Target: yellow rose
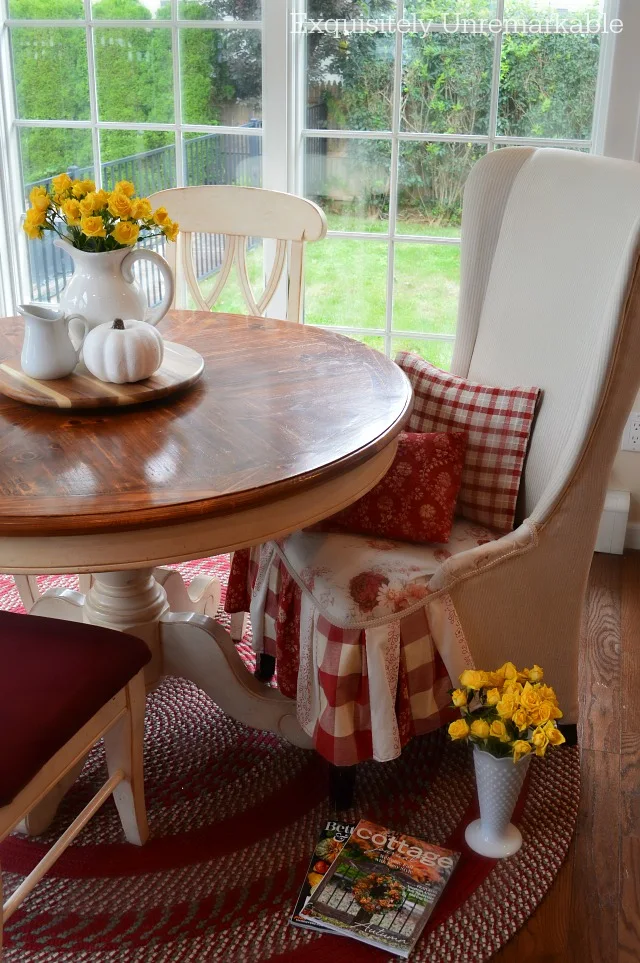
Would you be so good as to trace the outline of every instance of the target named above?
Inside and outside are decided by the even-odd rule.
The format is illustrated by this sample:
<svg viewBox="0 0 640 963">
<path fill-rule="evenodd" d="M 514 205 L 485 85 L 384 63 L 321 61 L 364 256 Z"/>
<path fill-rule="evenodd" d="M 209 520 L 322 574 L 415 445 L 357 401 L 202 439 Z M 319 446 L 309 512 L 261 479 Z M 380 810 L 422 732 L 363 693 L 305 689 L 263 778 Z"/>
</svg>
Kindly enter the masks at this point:
<svg viewBox="0 0 640 963">
<path fill-rule="evenodd" d="M 504 683 L 504 676 L 497 672 L 487 672 L 488 682 L 491 687 L 501 688 Z"/>
<path fill-rule="evenodd" d="M 41 186 L 33 188 L 29 196 L 32 207 L 37 211 L 46 212 L 50 206 L 51 202 L 45 187 Z"/>
<path fill-rule="evenodd" d="M 176 241 L 179 231 L 179 224 L 170 220 L 163 225 L 163 232 L 165 236 L 169 241 L 174 242 Z"/>
<path fill-rule="evenodd" d="M 138 239 L 139 231 L 139 226 L 131 221 L 119 221 L 116 225 L 113 231 L 113 236 L 117 243 L 124 245 L 134 245 Z"/>
<path fill-rule="evenodd" d="M 526 710 L 522 708 L 518 708 L 514 713 L 511 719 L 521 733 L 529 727 L 529 719 Z"/>
<path fill-rule="evenodd" d="M 29 238 L 34 239 L 41 238 L 43 226 L 46 220 L 46 212 L 30 208 L 26 213 L 22 228 Z"/>
<path fill-rule="evenodd" d="M 125 195 L 130 198 L 135 194 L 135 187 L 132 182 L 124 180 L 116 183 L 114 187 L 114 193 L 121 193 Z"/>
<path fill-rule="evenodd" d="M 452 693 L 452 702 L 455 707 L 462 707 L 467 705 L 467 697 L 466 692 L 462 689 L 455 689 Z"/>
<path fill-rule="evenodd" d="M 102 217 L 98 216 L 82 216 L 80 225 L 82 232 L 89 237 L 104 237 L 107 235 Z"/>
<path fill-rule="evenodd" d="M 82 216 L 90 216 L 96 211 L 95 202 L 95 192 L 91 192 L 78 202 L 80 211 Z"/>
<path fill-rule="evenodd" d="M 101 211 L 107 208 L 110 196 L 109 192 L 102 189 L 92 193 L 94 208 L 95 212 Z"/>
<path fill-rule="evenodd" d="M 531 683 L 539 683 L 543 681 L 544 673 L 542 668 L 535 663 L 531 669 L 524 669 L 524 672 Z"/>
<path fill-rule="evenodd" d="M 536 755 L 540 756 L 544 756 L 549 740 L 546 732 L 541 727 L 536 728 L 531 737 L 531 743 L 535 749 Z"/>
<path fill-rule="evenodd" d="M 469 689 L 478 690 L 484 686 L 488 680 L 487 673 L 475 670 L 465 670 L 460 677 L 460 682 L 462 686 Z"/>
<path fill-rule="evenodd" d="M 52 179 L 52 188 L 54 193 L 58 196 L 66 194 L 71 188 L 73 183 L 68 174 L 65 173 L 58 175 Z"/>
<path fill-rule="evenodd" d="M 505 681 L 517 681 L 518 672 L 515 666 L 512 662 L 506 662 L 499 669 L 495 670 L 498 675 L 503 677 Z"/>
<path fill-rule="evenodd" d="M 151 205 L 149 200 L 145 198 L 141 198 L 132 202 L 132 207 L 131 216 L 137 220 L 145 220 L 151 217 L 152 210 Z"/>
<path fill-rule="evenodd" d="M 533 708 L 530 713 L 531 724 L 537 727 L 543 725 L 549 721 L 551 717 L 551 712 L 553 708 L 549 703 L 541 703 L 541 704 Z"/>
<path fill-rule="evenodd" d="M 512 746 L 514 763 L 518 762 L 520 758 L 527 755 L 532 752 L 531 746 L 529 743 L 523 740 L 517 740 L 511 744 Z"/>
<path fill-rule="evenodd" d="M 541 700 L 549 702 L 557 706 L 557 697 L 553 687 L 542 684 L 537 686 L 536 690 Z"/>
<path fill-rule="evenodd" d="M 518 708 L 517 699 L 511 694 L 505 694 L 501 700 L 497 703 L 496 708 L 499 716 L 503 719 L 510 720 Z"/>
<path fill-rule="evenodd" d="M 500 739 L 501 742 L 505 742 L 509 741 L 509 736 L 504 722 L 500 720 L 494 720 L 490 726 L 490 736 Z"/>
<path fill-rule="evenodd" d="M 521 694 L 523 690 L 523 685 L 519 682 L 509 682 L 504 685 L 503 694 L 511 694 L 515 696 L 519 700 Z"/>
<path fill-rule="evenodd" d="M 486 720 L 482 719 L 475 719 L 471 725 L 470 730 L 471 735 L 481 739 L 485 739 L 489 737 L 490 727 Z"/>
<path fill-rule="evenodd" d="M 122 219 L 128 219 L 131 215 L 132 203 L 124 193 L 117 192 L 113 192 L 110 197 L 108 205 L 109 212 L 115 217 Z"/>
<path fill-rule="evenodd" d="M 486 697 L 487 705 L 492 706 L 496 705 L 500 702 L 501 698 L 500 692 L 498 688 L 493 688 L 488 690 Z"/>
<path fill-rule="evenodd" d="M 464 719 L 460 719 L 451 723 L 448 728 L 448 734 L 452 740 L 457 740 L 466 739 L 469 734 L 469 727 L 467 723 Z"/>
<path fill-rule="evenodd" d="M 522 691 L 520 698 L 521 705 L 529 711 L 530 711 L 537 707 L 542 701 L 537 690 L 533 688 L 529 682 L 527 682 Z"/>
<path fill-rule="evenodd" d="M 155 223 L 159 226 L 163 226 L 166 222 L 170 221 L 169 215 L 165 207 L 158 207 L 153 214 L 153 219 Z"/>
<path fill-rule="evenodd" d="M 551 721 L 545 724 L 544 728 L 549 744 L 553 746 L 557 746 L 562 745 L 566 741 L 563 735 Z"/>
<path fill-rule="evenodd" d="M 64 216 L 67 222 L 70 226 L 74 226 L 78 224 L 82 215 L 81 213 L 80 204 L 77 200 L 71 198 L 63 202 L 61 209 Z"/>
<path fill-rule="evenodd" d="M 77 180 L 72 183 L 72 192 L 73 196 L 79 199 L 90 193 L 95 191 L 95 181 L 88 179 Z"/>
</svg>

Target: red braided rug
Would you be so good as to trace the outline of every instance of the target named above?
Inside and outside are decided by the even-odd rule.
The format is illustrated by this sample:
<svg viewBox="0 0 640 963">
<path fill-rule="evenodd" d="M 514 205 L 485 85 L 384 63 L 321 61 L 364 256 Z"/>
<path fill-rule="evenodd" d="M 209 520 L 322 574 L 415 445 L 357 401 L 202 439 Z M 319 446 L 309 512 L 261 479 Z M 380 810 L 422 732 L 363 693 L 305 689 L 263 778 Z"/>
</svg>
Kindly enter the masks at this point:
<svg viewBox="0 0 640 963">
<path fill-rule="evenodd" d="M 255 963 L 361 963 L 390 960 L 389 955 L 338 936 L 319 937 L 286 925 L 319 830 L 328 815 L 326 769 L 320 758 L 230 720 L 192 684 L 171 677 L 149 698 L 145 750 L 147 802 L 152 837 L 142 850 L 124 844 L 114 806 L 109 800 L 5 928 L 5 963 Z M 437 733 L 409 744 L 401 759 L 389 764 L 365 764 L 359 768 L 355 810 L 343 818 L 367 817 L 401 831 L 464 851 L 461 862 L 412 958 L 415 963 L 480 963 L 490 958 L 524 923 L 547 892 L 564 859 L 573 833 L 579 797 L 579 761 L 577 749 L 562 748 L 544 760 L 534 760 L 515 816 L 526 842 L 518 855 L 501 863 L 474 856 L 463 845 L 463 829 L 474 814 L 474 779 L 469 753 Z M 50 834 L 35 841 L 12 836 L 0 846 L 6 897 L 106 778 L 102 748 L 94 749 L 79 780 L 66 798 Z M 225 575 L 226 559 L 182 565 L 187 574 L 209 571 Z M 20 607 L 9 581 L 0 575 L 0 608 Z"/>
</svg>

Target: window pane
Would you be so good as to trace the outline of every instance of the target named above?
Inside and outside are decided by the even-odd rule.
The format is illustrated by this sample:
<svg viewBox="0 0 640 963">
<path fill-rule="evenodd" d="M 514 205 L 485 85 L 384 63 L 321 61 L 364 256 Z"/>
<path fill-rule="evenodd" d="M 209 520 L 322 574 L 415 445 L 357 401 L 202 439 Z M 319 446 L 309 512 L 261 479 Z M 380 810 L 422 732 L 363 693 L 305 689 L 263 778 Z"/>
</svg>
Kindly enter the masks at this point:
<svg viewBox="0 0 640 963">
<path fill-rule="evenodd" d="M 308 245 L 305 266 L 305 322 L 310 324 L 343 326 L 384 330 L 386 314 L 386 284 L 388 257 L 388 246 L 386 242 L 330 238 L 316 244 Z"/>
<path fill-rule="evenodd" d="M 262 137 L 243 134 L 230 134 L 214 133 L 203 135 L 195 134 L 185 134 L 184 155 L 185 183 L 189 186 L 208 184 L 228 184 L 244 186 L 260 187 L 262 182 Z"/>
<path fill-rule="evenodd" d="M 586 139 L 591 137 L 599 59 L 600 37 L 593 35 L 522 35 L 510 34 L 504 36 L 502 58 L 498 124 L 498 134 L 511 136 Z"/>
<path fill-rule="evenodd" d="M 405 16 L 414 16 L 425 21 L 443 22 L 446 16 L 448 21 L 453 20 L 458 16 L 463 18 L 479 20 L 493 18 L 497 12 L 497 0 L 405 0 Z"/>
<path fill-rule="evenodd" d="M 193 124 L 235 126 L 251 125 L 257 127 L 262 116 L 262 66 L 261 33 L 257 30 L 242 30 L 182 29 L 181 34 L 182 104 L 183 122 Z"/>
<path fill-rule="evenodd" d="M 251 21 L 260 20 L 262 15 L 261 0 L 180 0 L 179 7 L 179 18 L 183 19 L 236 20 Z"/>
<path fill-rule="evenodd" d="M 430 363 L 443 370 L 449 370 L 451 365 L 454 343 L 447 341 L 430 340 L 403 338 L 392 339 L 391 357 L 395 357 L 399 351 L 408 351 L 418 354 Z"/>
<path fill-rule="evenodd" d="M 388 231 L 388 220 L 391 143 L 383 140 L 308 138 L 306 142 L 305 161 L 305 194 L 324 208 L 331 230 L 378 232 Z"/>
<path fill-rule="evenodd" d="M 171 34 L 168 29 L 121 29 L 97 28 L 95 32 L 95 51 L 99 116 L 101 121 L 128 122 L 172 123 L 174 119 L 172 76 Z"/>
<path fill-rule="evenodd" d="M 310 17 L 326 19 L 341 18 L 353 18 L 395 15 L 397 8 L 396 0 L 307 0 L 307 12 Z"/>
<path fill-rule="evenodd" d="M 92 140 L 90 131 L 73 129 L 20 128 L 20 140 L 23 180 L 26 196 L 34 185 L 65 171 L 70 173 L 73 177 L 86 178 L 93 177 Z"/>
<path fill-rule="evenodd" d="M 73 179 L 94 178 L 91 132 L 87 130 L 67 129 L 20 128 L 20 139 L 25 205 L 30 191 L 35 184 L 49 184 L 51 177 L 67 171 Z M 69 257 L 53 245 L 54 237 L 51 232 L 46 232 L 42 240 L 28 240 L 31 288 L 29 294 L 33 300 L 52 301 L 57 300 L 73 270 L 73 264 Z"/>
<path fill-rule="evenodd" d="M 308 127 L 316 129 L 391 130 L 392 124 L 395 48 L 395 37 L 391 34 L 351 34 L 347 38 L 315 33 L 308 36 L 308 94 Z"/>
<path fill-rule="evenodd" d="M 605 0 L 537 0 L 537 3 L 533 3 L 529 0 L 505 0 L 505 18 L 521 20 L 526 23 L 539 22 L 548 19 L 555 25 L 557 16 L 561 21 L 567 20 L 569 24 L 580 22 L 586 25 L 588 16 L 596 20 L 604 9 Z"/>
<path fill-rule="evenodd" d="M 460 246 L 451 244 L 399 243 L 395 246 L 393 326 L 394 330 L 454 334 L 456 325 L 460 275 Z"/>
<path fill-rule="evenodd" d="M 17 114 L 24 119 L 55 120 L 84 120 L 90 117 L 87 56 L 85 31 L 77 28 L 12 28 L 11 33 L 15 78 Z"/>
<path fill-rule="evenodd" d="M 159 190 L 176 186 L 175 140 L 173 134 L 166 132 L 151 132 L 115 131 L 107 130 L 100 133 L 103 187 L 110 191 L 119 180 L 131 180 L 135 185 L 139 196 L 146 196 Z"/>
<path fill-rule="evenodd" d="M 432 33 L 425 37 L 415 34 L 404 35 L 403 46 L 402 130 L 415 132 L 488 134 L 494 41 L 492 37 L 458 34 Z"/>
<path fill-rule="evenodd" d="M 398 191 L 398 233 L 440 236 L 458 236 L 460 232 L 463 188 L 471 167 L 487 152 L 483 145 L 448 143 L 405 143 L 400 145 L 400 157 Z"/>
<path fill-rule="evenodd" d="M 170 3 L 158 3 L 158 0 L 91 0 L 93 18 L 99 19 L 122 20 L 137 20 L 170 19 Z"/>
<path fill-rule="evenodd" d="M 8 0 L 8 14 L 10 18 L 21 19 L 77 19 L 84 17 L 84 9 L 82 0 Z"/>
</svg>

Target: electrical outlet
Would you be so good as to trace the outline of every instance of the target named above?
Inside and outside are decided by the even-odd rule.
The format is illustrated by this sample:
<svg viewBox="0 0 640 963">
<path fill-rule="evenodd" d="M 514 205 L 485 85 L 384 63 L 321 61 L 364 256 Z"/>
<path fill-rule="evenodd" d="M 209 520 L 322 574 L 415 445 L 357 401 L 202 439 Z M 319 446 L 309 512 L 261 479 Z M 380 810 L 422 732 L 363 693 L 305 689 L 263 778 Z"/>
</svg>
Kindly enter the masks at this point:
<svg viewBox="0 0 640 963">
<path fill-rule="evenodd" d="M 627 451 L 640 452 L 640 411 L 636 411 L 631 413 L 628 420 L 623 434 L 622 449 Z"/>
</svg>

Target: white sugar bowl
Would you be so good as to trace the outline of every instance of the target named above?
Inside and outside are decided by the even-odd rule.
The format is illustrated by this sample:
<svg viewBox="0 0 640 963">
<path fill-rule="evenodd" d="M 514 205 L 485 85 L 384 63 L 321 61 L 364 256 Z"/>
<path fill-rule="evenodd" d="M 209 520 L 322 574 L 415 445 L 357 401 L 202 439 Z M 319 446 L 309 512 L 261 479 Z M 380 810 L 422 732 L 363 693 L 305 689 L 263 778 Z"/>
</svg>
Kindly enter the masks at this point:
<svg viewBox="0 0 640 963">
<path fill-rule="evenodd" d="M 88 333 L 83 346 L 83 360 L 90 373 L 103 382 L 119 384 L 132 383 L 149 378 L 161 366 L 164 353 L 164 343 L 162 337 L 156 328 L 146 322 L 137 320 L 123 320 L 118 318 L 112 323 L 100 324 Z"/>
</svg>

